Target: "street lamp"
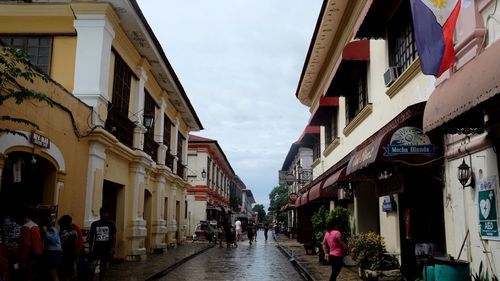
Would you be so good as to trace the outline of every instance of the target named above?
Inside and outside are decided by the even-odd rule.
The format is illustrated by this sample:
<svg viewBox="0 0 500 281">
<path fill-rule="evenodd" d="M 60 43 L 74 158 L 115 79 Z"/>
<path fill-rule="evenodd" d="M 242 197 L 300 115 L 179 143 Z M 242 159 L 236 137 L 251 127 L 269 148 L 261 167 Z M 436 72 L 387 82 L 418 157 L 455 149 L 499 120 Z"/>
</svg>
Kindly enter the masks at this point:
<svg viewBox="0 0 500 281">
<path fill-rule="evenodd" d="M 467 187 L 467 186 L 474 187 L 474 176 L 472 170 L 473 169 L 466 164 L 464 158 L 462 163 L 458 168 L 457 178 L 464 188 Z M 469 185 L 467 185 L 467 183 L 469 180 L 470 178 L 470 181 Z"/>
<path fill-rule="evenodd" d="M 149 130 L 153 127 L 154 121 L 154 115 L 150 112 L 145 112 L 145 114 L 143 116 L 143 123 L 146 129 Z"/>
<path fill-rule="evenodd" d="M 203 179 L 205 179 L 207 174 L 204 168 L 203 171 L 201 173 Z"/>
</svg>

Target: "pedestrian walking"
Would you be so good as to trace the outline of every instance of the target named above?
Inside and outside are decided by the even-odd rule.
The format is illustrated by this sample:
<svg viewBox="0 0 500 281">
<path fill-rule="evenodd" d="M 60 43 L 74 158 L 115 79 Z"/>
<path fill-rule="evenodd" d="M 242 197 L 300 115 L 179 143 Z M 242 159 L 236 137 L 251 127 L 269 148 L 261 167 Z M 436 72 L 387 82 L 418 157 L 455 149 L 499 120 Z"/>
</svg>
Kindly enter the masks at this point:
<svg viewBox="0 0 500 281">
<path fill-rule="evenodd" d="M 218 228 L 217 233 L 219 242 L 219 246 L 220 248 L 224 247 L 222 245 L 222 240 L 223 240 L 225 235 L 225 231 L 223 225 L 221 224 Z"/>
<path fill-rule="evenodd" d="M 268 231 L 270 226 L 268 225 L 270 224 L 266 222 L 264 226 L 264 233 L 265 239 L 267 242 L 268 238 Z"/>
<path fill-rule="evenodd" d="M 242 235 L 242 231 L 241 222 L 238 218 L 236 222 L 235 221 L 236 237 L 236 241 L 238 241 L 243 237 L 241 237 Z"/>
<path fill-rule="evenodd" d="M 104 280 L 105 275 L 108 263 L 109 263 L 113 256 L 115 251 L 116 231 L 115 222 L 111 220 L 109 211 L 103 206 L 100 210 L 100 219 L 92 223 L 89 236 L 90 256 L 91 262 L 90 275 L 90 279 L 93 280 L 97 263 L 99 263 L 99 279 L 100 281 Z"/>
<path fill-rule="evenodd" d="M 247 226 L 247 233 L 249 241 L 249 244 L 252 245 L 252 242 L 254 239 L 255 226 L 253 222 L 254 221 L 249 221 L 249 222 Z"/>
<path fill-rule="evenodd" d="M 60 273 L 61 279 L 65 281 L 74 280 L 76 277 L 75 268 L 79 239 L 77 230 L 73 227 L 72 222 L 72 218 L 68 215 L 64 215 L 58 220 L 58 224 L 60 228 L 60 233 L 62 252 L 62 261 Z"/>
<path fill-rule="evenodd" d="M 49 280 L 55 281 L 59 281 L 58 270 L 60 268 L 62 261 L 62 250 L 60 237 L 59 232 L 55 226 L 51 218 L 45 216 L 42 220 L 42 225 L 41 230 L 43 238 L 43 262 L 44 269 L 48 270 Z"/>
<path fill-rule="evenodd" d="M 325 259 L 330 263 L 332 270 L 330 280 L 337 280 L 337 277 L 339 274 L 343 265 L 343 258 L 347 251 L 347 247 L 342 237 L 342 234 L 338 230 L 338 226 L 332 218 L 327 224 L 327 232 L 324 237 L 322 244 L 323 250 L 325 254 Z M 328 252 L 328 246 L 330 250 Z"/>
</svg>

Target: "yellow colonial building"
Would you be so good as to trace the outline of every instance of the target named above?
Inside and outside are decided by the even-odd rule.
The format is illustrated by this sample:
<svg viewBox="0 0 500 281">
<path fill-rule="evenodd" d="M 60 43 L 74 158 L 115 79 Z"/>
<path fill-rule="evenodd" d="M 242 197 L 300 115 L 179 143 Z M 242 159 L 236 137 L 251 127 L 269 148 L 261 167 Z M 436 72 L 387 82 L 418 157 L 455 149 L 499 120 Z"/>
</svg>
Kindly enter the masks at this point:
<svg viewBox="0 0 500 281">
<path fill-rule="evenodd" d="M 70 213 L 76 223 L 86 228 L 99 217 L 99 210 L 103 205 L 111 210 L 117 226 L 117 257 L 134 261 L 143 258 L 146 253 L 164 249 L 185 239 L 187 225 L 186 208 L 187 184 L 185 172 L 187 161 L 187 137 L 189 132 L 202 130 L 202 125 L 173 69 L 135 0 L 114 0 L 110 1 L 38 1 L 34 3 L 15 3 L 0 0 L 0 40 L 2 45 L 25 49 L 39 68 L 53 80 L 49 83 L 37 82 L 31 86 L 44 92 L 57 103 L 53 107 L 35 102 L 26 102 L 20 105 L 4 104 L 0 109 L 15 117 L 31 119 L 40 125 L 40 130 L 32 134 L 35 139 L 30 141 L 20 136 L 8 134 L 0 135 L 1 196 L 5 201 L 10 197 L 23 198 L 26 193 L 14 192 L 19 184 L 13 174 L 19 167 L 25 176 L 21 183 L 30 191 L 40 195 L 26 203 L 52 206 L 59 216 Z M 27 181 L 34 181 L 35 175 L 44 182 L 35 187 Z M 9 127 L 31 133 L 30 127 Z M 45 167 L 39 169 L 32 165 L 32 159 Z M 0 127 L 11 126 L 0 122 Z"/>
</svg>

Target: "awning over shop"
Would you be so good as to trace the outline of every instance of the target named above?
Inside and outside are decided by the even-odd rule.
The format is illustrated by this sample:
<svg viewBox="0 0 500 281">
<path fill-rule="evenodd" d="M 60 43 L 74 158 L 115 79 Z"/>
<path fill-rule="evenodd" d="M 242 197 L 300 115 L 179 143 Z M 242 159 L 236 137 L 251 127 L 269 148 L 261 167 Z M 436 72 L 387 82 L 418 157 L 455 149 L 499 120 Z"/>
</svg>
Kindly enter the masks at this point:
<svg viewBox="0 0 500 281">
<path fill-rule="evenodd" d="M 312 201 L 317 199 L 321 197 L 322 193 L 321 187 L 322 183 L 322 182 L 315 184 L 308 192 L 309 192 L 309 201 Z"/>
<path fill-rule="evenodd" d="M 213 206 L 215 205 L 208 204 L 206 210 L 212 210 L 219 211 L 220 213 L 221 209 L 219 206 Z"/>
<path fill-rule="evenodd" d="M 492 45 L 456 72 L 452 74 L 450 78 L 439 85 L 434 91 L 430 97 L 425 108 L 423 123 L 423 128 L 426 133 L 436 128 L 470 110 L 474 107 L 500 93 L 500 40 Z"/>
<path fill-rule="evenodd" d="M 295 202 L 295 206 L 297 207 L 301 206 L 301 196 L 298 196 L 298 197 Z"/>
<path fill-rule="evenodd" d="M 358 146 L 352 155 L 347 166 L 346 173 L 348 176 L 359 170 L 367 167 L 374 162 L 396 162 L 410 164 L 421 164 L 426 163 L 434 159 L 438 156 L 436 143 L 438 141 L 433 141 L 419 128 L 425 103 L 421 103 L 410 106 L 406 109 L 382 128 Z"/>
<path fill-rule="evenodd" d="M 339 107 L 339 97 L 320 97 L 319 101 L 312 112 L 309 122 L 310 125 L 316 125 L 314 126 L 323 125 L 327 118 L 324 118 L 328 111 L 335 107 Z"/>
<path fill-rule="evenodd" d="M 323 182 L 322 187 L 323 190 L 328 191 L 342 186 L 342 183 L 357 182 L 364 181 L 368 181 L 372 180 L 372 178 L 368 176 L 360 175 L 347 175 L 347 167 L 344 167 L 327 177 Z"/>
<path fill-rule="evenodd" d="M 300 196 L 298 200 L 296 201 L 300 203 L 301 204 L 296 206 L 302 206 L 306 205 L 309 201 L 308 197 L 309 193 L 309 191 L 306 192 Z"/>
<path fill-rule="evenodd" d="M 353 41 L 347 44 L 344 48 L 342 55 L 342 59 L 345 60 L 350 60 L 369 61 L 370 59 L 370 45 L 369 40 L 359 40 L 357 41 Z"/>
</svg>

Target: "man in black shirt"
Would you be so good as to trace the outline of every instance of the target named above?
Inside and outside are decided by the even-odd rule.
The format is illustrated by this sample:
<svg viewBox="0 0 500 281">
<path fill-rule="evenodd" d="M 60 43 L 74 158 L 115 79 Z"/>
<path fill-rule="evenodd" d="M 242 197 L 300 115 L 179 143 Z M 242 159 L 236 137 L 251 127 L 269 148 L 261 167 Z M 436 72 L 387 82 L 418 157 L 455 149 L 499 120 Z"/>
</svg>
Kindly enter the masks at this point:
<svg viewBox="0 0 500 281">
<path fill-rule="evenodd" d="M 96 221 L 91 224 L 89 239 L 90 255 L 92 267 L 91 268 L 91 280 L 93 280 L 93 276 L 95 272 L 95 267 L 98 261 L 100 265 L 99 280 L 102 281 L 105 275 L 107 265 L 113 256 L 115 251 L 116 233 L 116 227 L 114 221 L 111 220 L 109 211 L 104 206 L 100 210 L 100 220 Z"/>
</svg>

